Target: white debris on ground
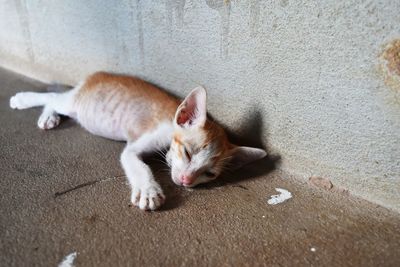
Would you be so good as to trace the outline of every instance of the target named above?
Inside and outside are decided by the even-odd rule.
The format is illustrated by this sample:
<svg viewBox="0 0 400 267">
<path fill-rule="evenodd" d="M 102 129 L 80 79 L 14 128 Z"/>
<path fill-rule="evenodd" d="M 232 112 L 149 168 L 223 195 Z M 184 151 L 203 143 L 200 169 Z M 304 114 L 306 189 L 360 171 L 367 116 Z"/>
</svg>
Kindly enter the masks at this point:
<svg viewBox="0 0 400 267">
<path fill-rule="evenodd" d="M 275 205 L 283 202 L 291 198 L 292 198 L 292 194 L 288 191 L 285 189 L 280 188 L 276 188 L 274 189 L 280 193 L 279 195 L 272 195 L 270 199 L 268 200 L 268 204 L 273 205 Z"/>
<path fill-rule="evenodd" d="M 312 251 L 310 252 L 316 252 L 316 250 L 313 246 L 310 250 Z"/>
<path fill-rule="evenodd" d="M 75 265 L 73 264 L 75 259 L 77 255 L 77 254 L 78 253 L 74 252 L 70 254 L 65 257 L 64 258 L 62 262 L 57 266 L 60 267 L 72 267 Z"/>
</svg>

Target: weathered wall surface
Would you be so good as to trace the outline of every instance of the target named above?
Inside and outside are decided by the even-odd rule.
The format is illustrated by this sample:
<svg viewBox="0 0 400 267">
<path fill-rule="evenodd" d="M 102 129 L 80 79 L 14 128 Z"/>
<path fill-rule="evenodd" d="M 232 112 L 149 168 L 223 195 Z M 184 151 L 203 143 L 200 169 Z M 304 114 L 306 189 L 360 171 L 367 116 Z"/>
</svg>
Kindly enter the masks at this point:
<svg viewBox="0 0 400 267">
<path fill-rule="evenodd" d="M 329 178 L 336 184 L 348 188 L 352 193 L 388 207 L 400 210 L 400 90 L 396 72 L 388 73 L 397 67 L 395 63 L 379 67 L 383 59 L 396 60 L 396 54 L 380 57 L 384 45 L 400 37 L 400 1 L 311 1 L 211 0 L 139 1 L 78 1 L 0 0 L 0 65 L 46 81 L 76 82 L 97 69 L 135 74 L 183 96 L 196 85 L 203 84 L 209 91 L 209 111 L 232 129 L 239 129 L 253 118 L 262 118 L 261 133 L 263 142 L 271 151 L 282 155 L 282 169 L 305 178 L 315 174 Z"/>
</svg>

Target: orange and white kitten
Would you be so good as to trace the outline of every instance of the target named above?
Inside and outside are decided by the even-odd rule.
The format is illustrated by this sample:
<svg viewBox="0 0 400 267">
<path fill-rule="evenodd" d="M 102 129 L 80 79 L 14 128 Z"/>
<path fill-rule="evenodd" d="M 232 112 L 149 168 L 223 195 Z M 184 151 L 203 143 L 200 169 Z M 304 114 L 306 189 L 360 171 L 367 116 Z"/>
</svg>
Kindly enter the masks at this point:
<svg viewBox="0 0 400 267">
<path fill-rule="evenodd" d="M 155 210 L 163 204 L 165 197 L 160 186 L 155 180 L 150 169 L 142 160 L 142 154 L 161 150 L 170 147 L 166 157 L 168 163 L 171 168 L 171 175 L 174 183 L 181 186 L 190 187 L 216 179 L 220 174 L 226 164 L 231 163 L 236 167 L 267 156 L 263 149 L 236 146 L 229 142 L 223 129 L 216 123 L 207 119 L 206 102 L 206 92 L 204 88 L 200 87 L 195 88 L 182 102 L 154 86 L 142 80 L 132 77 L 99 72 L 90 76 L 84 81 L 71 90 L 63 93 L 47 93 L 25 92 L 18 93 L 10 99 L 10 106 L 14 109 L 24 109 L 39 106 L 45 106 L 38 120 L 38 126 L 42 129 L 52 129 L 60 123 L 60 118 L 59 114 L 71 117 L 76 120 L 91 133 L 111 139 L 128 141 L 121 155 L 121 162 L 132 189 L 131 202 L 143 210 Z"/>
</svg>

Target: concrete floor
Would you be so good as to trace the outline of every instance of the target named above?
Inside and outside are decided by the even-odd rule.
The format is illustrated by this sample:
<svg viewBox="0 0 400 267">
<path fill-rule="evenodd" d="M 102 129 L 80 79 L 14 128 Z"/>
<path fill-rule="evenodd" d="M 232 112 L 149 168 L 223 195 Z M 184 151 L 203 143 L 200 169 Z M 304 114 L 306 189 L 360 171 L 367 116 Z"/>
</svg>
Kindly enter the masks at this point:
<svg viewBox="0 0 400 267">
<path fill-rule="evenodd" d="M 40 110 L 12 111 L 8 105 L 9 97 L 19 90 L 46 90 L 44 85 L 7 71 L 0 69 L 0 158 L 0 210 L 0 266 L 57 266 L 66 255 L 77 251 L 76 266 L 400 266 L 400 215 L 375 205 L 351 197 L 319 190 L 288 177 L 273 168 L 272 162 L 262 161 L 233 174 L 225 175 L 219 182 L 192 190 L 175 187 L 169 177 L 165 166 L 153 159 L 152 164 L 154 172 L 160 179 L 167 197 L 167 204 L 159 212 L 143 212 L 129 205 L 129 190 L 118 160 L 124 144 L 90 135 L 71 120 L 65 120 L 59 128 L 49 131 L 38 130 L 36 123 Z M 293 194 L 293 198 L 281 204 L 273 206 L 267 204 L 267 199 L 274 194 L 277 187 L 287 189 Z"/>
</svg>

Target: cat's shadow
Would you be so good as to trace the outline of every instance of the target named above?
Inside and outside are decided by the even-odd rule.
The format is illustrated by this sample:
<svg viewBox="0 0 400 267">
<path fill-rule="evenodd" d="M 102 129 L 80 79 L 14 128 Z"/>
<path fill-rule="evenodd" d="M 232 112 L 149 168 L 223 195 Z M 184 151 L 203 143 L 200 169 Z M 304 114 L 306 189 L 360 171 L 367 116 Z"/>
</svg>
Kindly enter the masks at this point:
<svg viewBox="0 0 400 267">
<path fill-rule="evenodd" d="M 244 166 L 242 168 L 235 170 L 227 170 L 216 180 L 207 184 L 199 185 L 199 188 L 204 189 L 210 189 L 217 187 L 225 186 L 229 184 L 236 184 L 242 181 L 261 178 L 264 177 L 275 170 L 279 165 L 281 160 L 281 156 L 277 154 L 272 154 L 264 144 L 263 139 L 265 127 L 263 121 L 263 116 L 261 110 L 255 109 L 247 118 L 242 120 L 242 123 L 235 132 L 226 128 L 225 129 L 230 141 L 235 144 L 240 145 L 261 148 L 267 151 L 267 156 L 264 158 Z"/>
</svg>

